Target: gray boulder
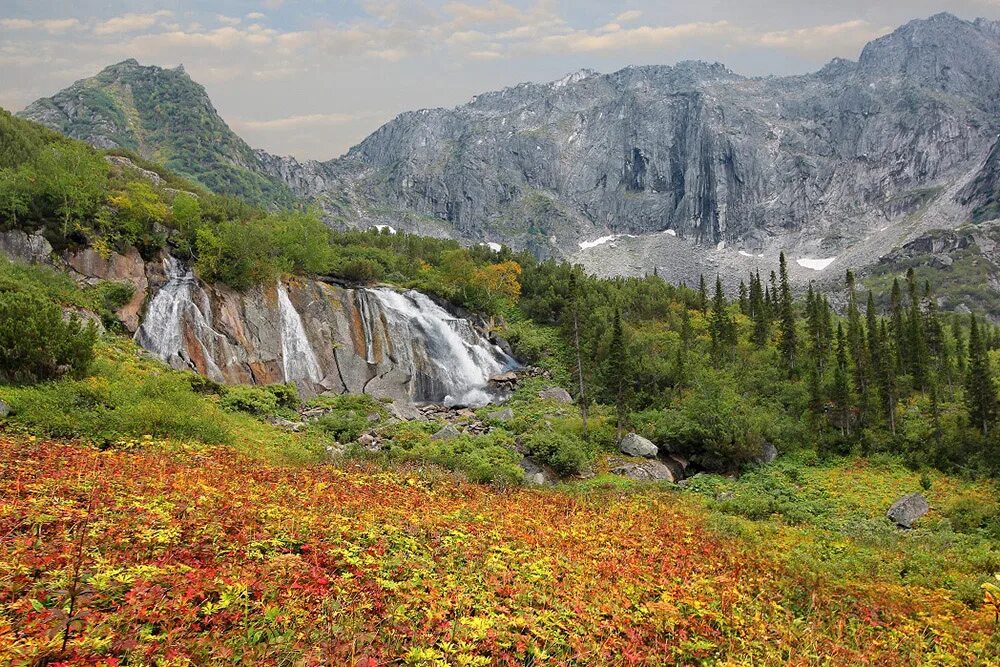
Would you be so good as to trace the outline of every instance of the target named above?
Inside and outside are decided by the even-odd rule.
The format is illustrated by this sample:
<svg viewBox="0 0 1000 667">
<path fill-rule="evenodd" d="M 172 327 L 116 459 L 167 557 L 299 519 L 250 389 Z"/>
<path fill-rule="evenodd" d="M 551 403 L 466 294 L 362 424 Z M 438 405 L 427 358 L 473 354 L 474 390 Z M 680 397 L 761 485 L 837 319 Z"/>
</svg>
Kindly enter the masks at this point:
<svg viewBox="0 0 1000 667">
<path fill-rule="evenodd" d="M 487 418 L 493 421 L 506 422 L 514 418 L 514 411 L 509 407 L 502 410 L 494 411 L 488 413 Z"/>
<path fill-rule="evenodd" d="M 527 484 L 536 486 L 552 484 L 557 480 L 557 476 L 545 467 L 532 459 L 525 457 L 520 462 L 520 466 L 524 472 L 524 477 Z"/>
<path fill-rule="evenodd" d="M 631 479 L 643 481 L 663 481 L 676 482 L 680 480 L 675 475 L 675 471 L 661 461 L 653 460 L 638 462 L 630 462 L 624 463 L 610 470 L 612 474 L 620 475 Z"/>
<path fill-rule="evenodd" d="M 924 497 L 918 493 L 914 493 L 901 498 L 893 503 L 885 516 L 902 528 L 912 528 L 914 522 L 928 512 L 930 508 L 928 503 Z"/>
<path fill-rule="evenodd" d="M 572 396 L 564 389 L 560 387 L 551 387 L 539 392 L 539 397 L 544 400 L 550 400 L 565 404 L 571 404 L 573 401 Z"/>
<path fill-rule="evenodd" d="M 5 255 L 11 259 L 31 263 L 52 263 L 52 255 L 53 249 L 49 243 L 43 236 L 36 234 L 27 234 L 19 229 L 0 233 L 0 254 Z"/>
<path fill-rule="evenodd" d="M 433 441 L 447 441 L 461 436 L 461 432 L 453 425 L 449 424 L 444 427 L 432 435 L 430 439 Z"/>
<path fill-rule="evenodd" d="M 647 439 L 635 433 L 628 433 L 619 444 L 619 450 L 626 455 L 647 458 L 654 458 L 658 455 L 658 450 L 657 446 Z"/>
<path fill-rule="evenodd" d="M 758 462 L 765 465 L 773 462 L 779 457 L 779 452 L 773 444 L 767 441 L 765 441 L 762 446 L 761 454 L 758 460 Z"/>
<path fill-rule="evenodd" d="M 8 404 L 1 400 L 0 401 L 0 418 L 9 416 L 11 410 Z"/>
</svg>

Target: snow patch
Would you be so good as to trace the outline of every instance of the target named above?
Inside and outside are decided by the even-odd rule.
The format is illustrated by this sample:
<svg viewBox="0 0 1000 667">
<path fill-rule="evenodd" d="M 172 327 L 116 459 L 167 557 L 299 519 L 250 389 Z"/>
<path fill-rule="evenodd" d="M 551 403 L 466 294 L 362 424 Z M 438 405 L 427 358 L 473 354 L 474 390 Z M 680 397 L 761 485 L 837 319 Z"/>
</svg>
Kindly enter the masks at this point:
<svg viewBox="0 0 1000 667">
<path fill-rule="evenodd" d="M 382 224 L 377 224 L 372 227 L 380 232 L 386 231 L 387 230 L 389 234 L 395 235 L 398 231 L 390 225 Z"/>
<path fill-rule="evenodd" d="M 584 241 L 579 243 L 579 247 L 584 250 L 596 247 L 615 240 L 616 236 L 614 235 L 609 235 L 607 236 L 601 237 L 593 241 Z"/>
<path fill-rule="evenodd" d="M 665 234 L 676 237 L 677 235 L 675 230 L 671 229 L 668 229 L 664 231 Z"/>
<path fill-rule="evenodd" d="M 500 252 L 502 249 L 502 245 L 498 243 L 494 242 L 487 242 L 483 243 L 478 244 L 487 247 L 494 252 Z"/>
<path fill-rule="evenodd" d="M 822 271 L 837 259 L 835 256 L 831 258 L 816 259 L 808 258 L 801 258 L 796 260 L 797 264 L 805 268 L 817 271 Z"/>
<path fill-rule="evenodd" d="M 743 256 L 746 257 L 752 258 L 755 256 L 751 253 L 749 253 L 743 250 L 739 250 L 738 253 Z"/>
</svg>

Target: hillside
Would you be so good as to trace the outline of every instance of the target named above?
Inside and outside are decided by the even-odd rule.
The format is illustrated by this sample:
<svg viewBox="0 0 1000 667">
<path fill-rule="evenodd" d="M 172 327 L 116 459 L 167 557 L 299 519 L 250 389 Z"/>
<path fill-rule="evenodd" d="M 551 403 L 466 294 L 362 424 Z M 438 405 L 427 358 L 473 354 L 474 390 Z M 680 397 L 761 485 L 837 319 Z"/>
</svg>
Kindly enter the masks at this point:
<svg viewBox="0 0 1000 667">
<path fill-rule="evenodd" d="M 108 67 L 93 77 L 79 81 L 50 98 L 40 99 L 21 112 L 19 116 L 41 123 L 70 137 L 82 140 L 100 148 L 126 150 L 163 165 L 219 194 L 239 196 L 253 203 L 268 206 L 289 206 L 295 198 L 287 185 L 263 171 L 259 157 L 218 115 L 203 87 L 192 81 L 183 68 L 169 69 L 143 66 L 131 59 Z"/>
<path fill-rule="evenodd" d="M 1000 655 L 990 610 L 971 611 L 941 588 L 979 558 L 974 537 L 953 533 L 946 518 L 904 537 L 879 524 L 875 516 L 894 488 L 911 488 L 915 477 L 875 466 L 816 469 L 828 484 L 839 475 L 876 483 L 863 493 L 817 492 L 822 501 L 848 514 L 842 531 L 833 517 L 792 527 L 781 518 L 754 521 L 726 515 L 725 506 L 690 492 L 592 487 L 586 494 L 567 490 L 498 492 L 417 468 L 387 472 L 368 466 L 281 467 L 216 448 L 148 441 L 135 450 L 102 452 L 83 446 L 0 436 L 0 457 L 7 473 L 0 480 L 0 621 L 0 658 L 18 663 L 59 659 L 79 664 L 251 662 L 255 664 L 464 665 L 814 664 L 818 655 L 826 665 L 994 664 Z M 936 478 L 930 494 L 936 504 L 971 502 L 989 492 Z"/>
</svg>

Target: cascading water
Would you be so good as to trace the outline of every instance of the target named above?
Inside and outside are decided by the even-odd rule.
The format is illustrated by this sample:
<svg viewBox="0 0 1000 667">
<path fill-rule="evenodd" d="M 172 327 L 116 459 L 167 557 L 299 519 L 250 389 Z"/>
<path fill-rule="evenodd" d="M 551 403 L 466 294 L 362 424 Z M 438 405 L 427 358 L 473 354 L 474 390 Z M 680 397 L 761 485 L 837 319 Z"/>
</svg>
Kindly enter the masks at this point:
<svg viewBox="0 0 1000 667">
<path fill-rule="evenodd" d="M 365 340 L 366 362 L 370 364 L 375 363 L 373 329 L 368 301 L 368 291 L 361 290 L 355 293 L 357 301 L 364 336 Z"/>
<path fill-rule="evenodd" d="M 178 369 L 195 368 L 193 363 L 186 351 L 184 336 L 184 321 L 188 321 L 194 330 L 195 337 L 202 346 L 204 341 L 223 337 L 211 327 L 211 310 L 196 303 L 192 296 L 198 282 L 192 271 L 172 257 L 167 257 L 164 267 L 167 281 L 151 301 L 146 315 L 135 335 L 137 343 L 173 367 Z M 222 381 L 223 375 L 210 354 L 203 354 L 208 369 L 206 373 L 213 380 Z"/>
<path fill-rule="evenodd" d="M 314 351 L 308 339 L 300 316 L 291 302 L 286 286 L 280 280 L 277 287 L 281 333 L 282 360 L 285 381 L 306 380 L 317 382 L 322 380 L 323 374 Z"/>
<path fill-rule="evenodd" d="M 468 320 L 455 317 L 424 294 L 414 291 L 400 293 L 384 287 L 365 291 L 376 299 L 387 319 L 397 364 L 411 369 L 415 379 L 415 386 L 412 391 L 416 400 L 443 400 L 447 404 L 457 404 L 475 406 L 485 405 L 496 397 L 489 392 L 487 385 L 490 377 L 516 366 L 517 362 L 478 332 Z"/>
</svg>

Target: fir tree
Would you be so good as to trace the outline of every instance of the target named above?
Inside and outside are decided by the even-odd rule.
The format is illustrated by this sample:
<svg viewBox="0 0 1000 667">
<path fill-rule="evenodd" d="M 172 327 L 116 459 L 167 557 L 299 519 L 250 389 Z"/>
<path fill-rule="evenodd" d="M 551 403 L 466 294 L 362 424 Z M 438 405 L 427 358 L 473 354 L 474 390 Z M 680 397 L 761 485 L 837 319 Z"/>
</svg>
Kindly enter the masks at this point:
<svg viewBox="0 0 1000 667">
<path fill-rule="evenodd" d="M 620 441 L 623 433 L 627 411 L 627 398 L 628 382 L 627 361 L 624 336 L 620 312 L 616 309 L 613 321 L 610 345 L 603 372 L 603 384 L 609 400 L 615 407 L 617 434 L 616 441 Z"/>
<path fill-rule="evenodd" d="M 746 284 L 741 280 L 739 287 L 739 307 L 741 314 L 750 316 L 748 292 Z"/>
<path fill-rule="evenodd" d="M 895 368 L 907 368 L 907 349 L 902 304 L 902 295 L 898 279 L 894 277 L 890 298 L 891 336 L 891 344 L 893 351 Z"/>
<path fill-rule="evenodd" d="M 766 303 L 766 297 L 762 290 L 761 281 L 759 272 L 751 279 L 751 290 L 750 299 L 753 323 L 754 323 L 753 336 L 753 341 L 756 346 L 761 348 L 764 347 L 768 339 L 769 329 L 769 324 L 768 309 Z"/>
<path fill-rule="evenodd" d="M 575 372 L 578 386 L 578 401 L 580 408 L 582 423 L 582 435 L 585 441 L 588 437 L 588 398 L 585 385 L 580 338 L 579 307 L 579 291 L 576 271 L 571 271 L 569 278 L 570 311 L 572 320 L 573 343 L 575 356 Z"/>
<path fill-rule="evenodd" d="M 700 274 L 699 279 L 698 308 L 702 313 L 708 313 L 708 299 L 706 282 L 703 274 Z"/>
<path fill-rule="evenodd" d="M 966 405 L 970 420 L 974 427 L 981 430 L 984 436 L 988 435 L 990 425 L 996 416 L 996 396 L 986 344 L 974 314 L 970 319 L 970 325 L 968 347 L 968 361 L 966 379 Z"/>
<path fill-rule="evenodd" d="M 717 362 L 730 355 L 735 345 L 735 325 L 729 313 L 720 277 L 717 275 L 709 325 L 710 329 L 713 359 Z"/>
<path fill-rule="evenodd" d="M 781 334 L 780 345 L 781 354 L 789 374 L 794 374 L 796 358 L 796 338 L 794 309 L 784 253 L 782 252 L 779 258 L 780 284 L 780 294 L 778 304 L 778 317 Z"/>
<path fill-rule="evenodd" d="M 915 387 L 924 389 L 926 385 L 927 362 L 928 354 L 924 329 L 924 317 L 920 305 L 914 270 L 910 268 L 907 273 L 907 281 L 910 306 L 906 321 L 906 340 L 909 350 L 907 355 L 909 363 L 909 371 L 913 377 Z"/>
<path fill-rule="evenodd" d="M 850 384 L 848 373 L 848 355 L 847 351 L 848 345 L 842 325 L 838 322 L 836 337 L 836 365 L 834 369 L 834 377 L 830 395 L 833 403 L 838 426 L 842 436 L 850 433 L 850 409 L 851 405 Z"/>
</svg>

